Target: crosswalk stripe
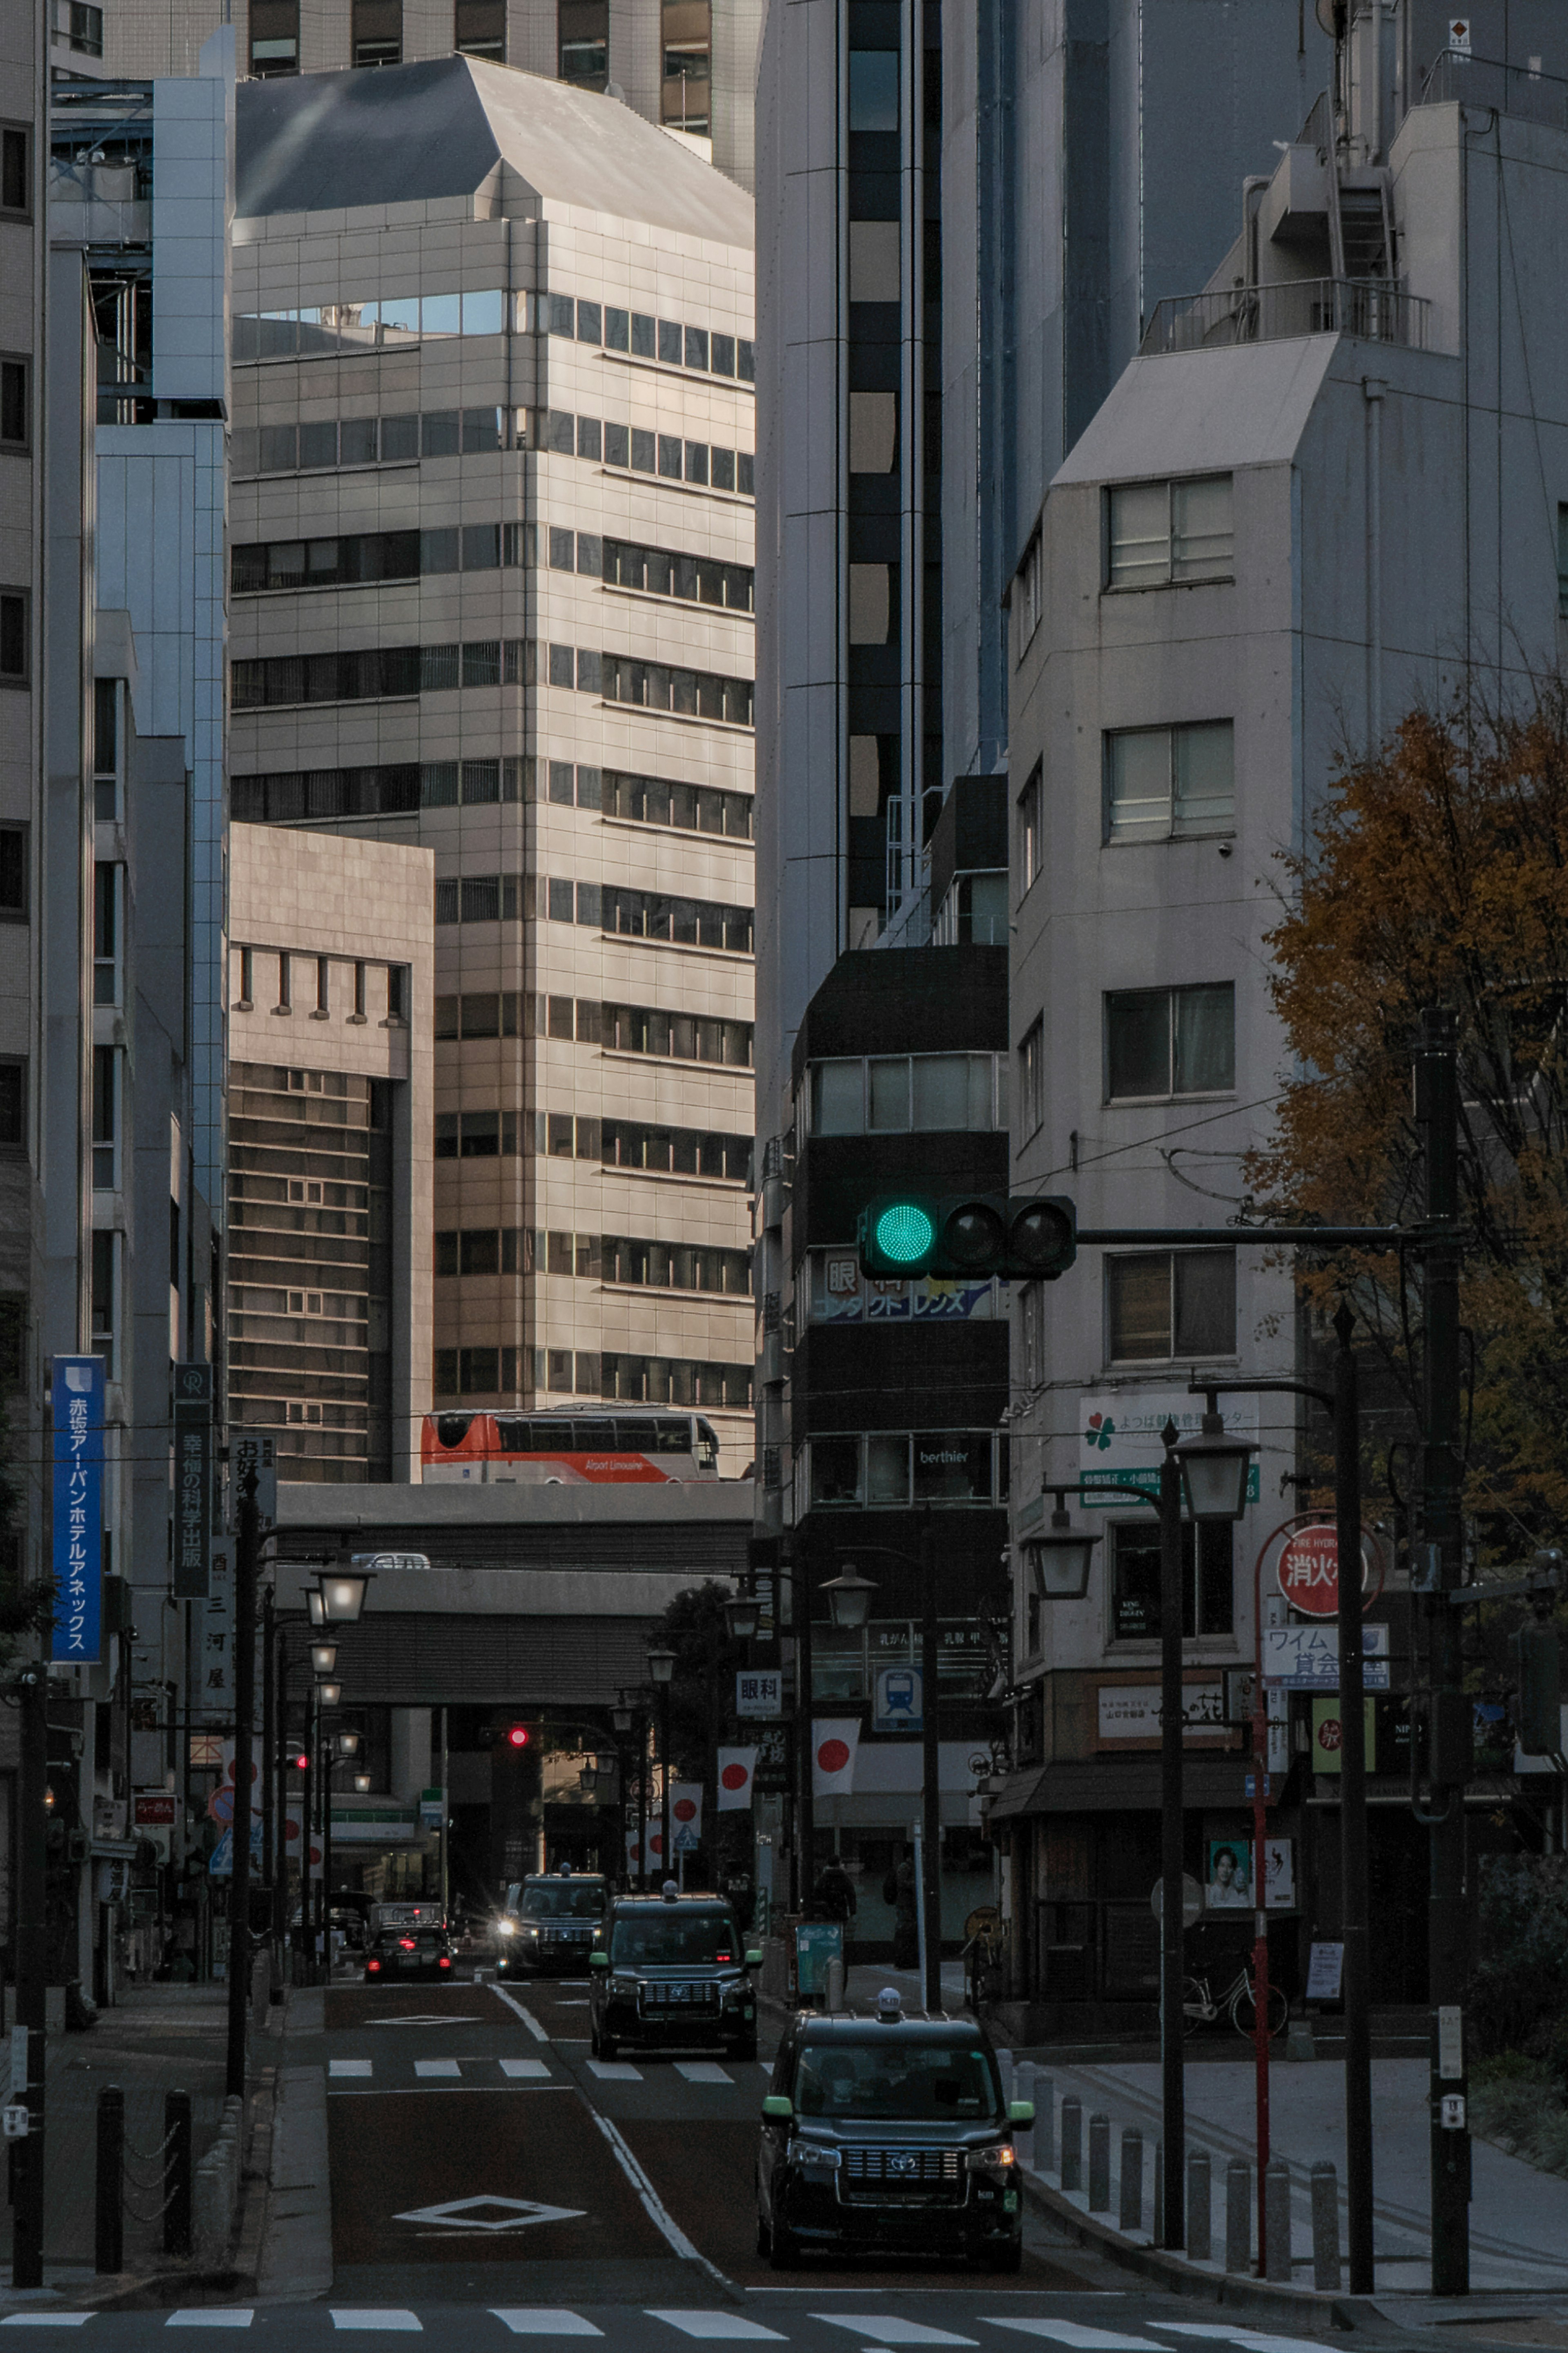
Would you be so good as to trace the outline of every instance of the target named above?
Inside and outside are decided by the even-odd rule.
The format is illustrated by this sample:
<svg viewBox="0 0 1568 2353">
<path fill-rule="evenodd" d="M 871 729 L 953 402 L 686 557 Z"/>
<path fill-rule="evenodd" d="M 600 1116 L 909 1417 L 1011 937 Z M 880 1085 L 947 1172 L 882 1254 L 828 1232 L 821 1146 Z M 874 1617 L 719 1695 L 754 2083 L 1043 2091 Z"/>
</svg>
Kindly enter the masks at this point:
<svg viewBox="0 0 1568 2353">
<path fill-rule="evenodd" d="M 455 2059 L 418 2059 L 414 2062 L 416 2075 L 422 2078 L 460 2079 L 461 2073 L 460 2063 Z"/>
<path fill-rule="evenodd" d="M 547 2307 L 490 2307 L 492 2313 L 511 2333 L 527 2336 L 601 2337 L 603 2332 L 581 2316 L 568 2309 Z"/>
<path fill-rule="evenodd" d="M 254 2320 L 254 2309 L 249 2307 L 195 2307 L 174 2311 L 169 2314 L 165 2327 L 248 2327 Z"/>
<path fill-rule="evenodd" d="M 331 2314 L 335 2329 L 346 2331 L 374 2331 L 378 2330 L 423 2332 L 423 2324 L 414 2311 L 404 2308 L 331 2307 Z"/>
<path fill-rule="evenodd" d="M 499 2063 L 504 2075 L 510 2080 L 531 2080 L 548 2079 L 549 2068 L 544 2061 L 527 2059 L 503 2059 Z"/>
<path fill-rule="evenodd" d="M 329 2075 L 333 2078 L 369 2078 L 373 2073 L 373 2063 L 370 2059 L 353 2058 L 333 2058 L 329 2063 Z"/>
<path fill-rule="evenodd" d="M 863 2337 L 882 2345 L 918 2345 L 975 2346 L 979 2340 L 937 2329 L 899 2316 L 856 2313 L 813 2313 L 809 2317 L 859 2333 Z"/>
<path fill-rule="evenodd" d="M 639 2082 L 643 2080 L 641 2071 L 627 2063 L 600 2061 L 591 2058 L 586 2062 L 590 2073 L 603 2080 L 625 2082 Z"/>
<path fill-rule="evenodd" d="M 89 2311 L 74 2311 L 30 2310 L 5 2315 L 0 2326 L 47 2326 L 78 2327 L 95 2316 Z"/>
<path fill-rule="evenodd" d="M 650 2316 L 662 2320 L 689 2337 L 708 2341 L 784 2341 L 781 2333 L 721 2309 L 648 2309 Z"/>
<path fill-rule="evenodd" d="M 994 2316 L 980 2316 L 985 2324 L 1042 2337 L 1075 2349 L 1075 2353 L 1158 2353 L 1158 2340 L 1145 2337 L 1102 2330 L 1064 2319 L 1017 2318 Z"/>
<path fill-rule="evenodd" d="M 1184 2322 L 1151 2322 L 1150 2326 L 1167 2333 L 1187 2336 L 1201 2335 L 1243 2349 L 1241 2353 L 1321 2353 L 1321 2348 L 1313 2348 L 1310 2340 L 1220 2325 L 1204 2325 Z"/>
<path fill-rule="evenodd" d="M 734 2080 L 721 2064 L 712 2061 L 676 2062 L 675 2072 L 687 2080 L 696 2084 L 731 2085 Z"/>
</svg>

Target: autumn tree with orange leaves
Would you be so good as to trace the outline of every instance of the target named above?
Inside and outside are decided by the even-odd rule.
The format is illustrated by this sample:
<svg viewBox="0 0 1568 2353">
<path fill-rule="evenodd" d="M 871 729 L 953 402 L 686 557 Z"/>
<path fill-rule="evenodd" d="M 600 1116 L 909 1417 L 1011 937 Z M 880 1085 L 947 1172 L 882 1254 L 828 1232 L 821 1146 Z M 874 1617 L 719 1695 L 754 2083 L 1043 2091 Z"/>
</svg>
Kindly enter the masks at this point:
<svg viewBox="0 0 1568 2353">
<path fill-rule="evenodd" d="M 1445 713 L 1413 712 L 1375 757 L 1342 769 L 1302 853 L 1288 859 L 1288 910 L 1268 940 L 1276 963 L 1269 986 L 1292 1052 L 1271 1138 L 1247 1163 L 1256 1207 L 1273 1218 L 1340 1223 L 1409 1221 L 1420 1216 L 1424 1159 L 1411 1105 L 1410 1053 L 1424 1006 L 1447 1005 L 1457 1013 L 1460 1082 L 1460 1179 L 1469 1231 L 1461 1283 L 1470 1395 L 1467 1504 L 1506 1551 L 1560 1536 L 1568 1522 L 1568 681 L 1552 681 L 1528 710 L 1500 714 L 1469 700 Z M 1378 1437 L 1414 1437 L 1422 1370 L 1419 1271 L 1393 1254 L 1327 1253 L 1301 1261 L 1304 1295 L 1321 1310 L 1348 1296 L 1383 1366 Z"/>
</svg>

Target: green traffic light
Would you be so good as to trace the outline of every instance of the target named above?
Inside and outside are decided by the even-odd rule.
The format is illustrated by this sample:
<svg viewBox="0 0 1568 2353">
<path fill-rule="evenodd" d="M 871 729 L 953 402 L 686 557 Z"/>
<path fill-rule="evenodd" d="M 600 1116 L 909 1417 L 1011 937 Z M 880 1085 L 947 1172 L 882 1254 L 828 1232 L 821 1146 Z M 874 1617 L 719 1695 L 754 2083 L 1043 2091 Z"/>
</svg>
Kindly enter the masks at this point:
<svg viewBox="0 0 1568 2353">
<path fill-rule="evenodd" d="M 889 1205 L 878 1218 L 875 1232 L 876 1246 L 884 1258 L 894 1264 L 914 1265 L 930 1252 L 935 1239 L 935 1229 L 930 1215 L 915 1202 L 901 1202 Z"/>
</svg>

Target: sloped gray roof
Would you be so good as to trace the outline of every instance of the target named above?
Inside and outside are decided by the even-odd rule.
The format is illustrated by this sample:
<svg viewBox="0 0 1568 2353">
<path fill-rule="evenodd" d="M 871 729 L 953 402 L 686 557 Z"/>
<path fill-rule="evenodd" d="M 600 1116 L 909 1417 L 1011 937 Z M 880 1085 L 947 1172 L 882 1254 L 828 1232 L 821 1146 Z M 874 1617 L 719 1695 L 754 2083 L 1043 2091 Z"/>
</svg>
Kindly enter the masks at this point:
<svg viewBox="0 0 1568 2353">
<path fill-rule="evenodd" d="M 237 214 L 241 217 L 420 201 L 471 194 L 501 160 L 540 197 L 750 249 L 754 237 L 752 202 L 744 192 L 685 146 L 614 99 L 485 60 L 456 56 L 411 65 L 245 81 L 237 90 Z"/>
</svg>

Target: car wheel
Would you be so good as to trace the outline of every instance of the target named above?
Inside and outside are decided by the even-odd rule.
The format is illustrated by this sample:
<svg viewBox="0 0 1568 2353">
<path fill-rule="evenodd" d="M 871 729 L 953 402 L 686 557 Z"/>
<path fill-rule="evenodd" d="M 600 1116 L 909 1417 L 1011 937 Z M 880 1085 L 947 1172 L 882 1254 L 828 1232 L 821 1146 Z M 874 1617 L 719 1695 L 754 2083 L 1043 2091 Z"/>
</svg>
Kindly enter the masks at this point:
<svg viewBox="0 0 1568 2353">
<path fill-rule="evenodd" d="M 1022 2244 L 1020 2237 L 1002 2246 L 986 2250 L 984 2258 L 984 2266 L 990 2273 L 1000 2274 L 1016 2274 L 1021 2270 Z"/>
<path fill-rule="evenodd" d="M 798 2267 L 801 2260 L 799 2241 L 784 2223 L 775 2217 L 770 2232 L 770 2254 L 772 2268 L 775 2271 L 792 2270 Z"/>
<path fill-rule="evenodd" d="M 730 2048 L 728 2055 L 736 2062 L 753 2062 L 757 2059 L 758 2050 L 757 2039 L 754 2034 L 735 2042 Z"/>
</svg>

